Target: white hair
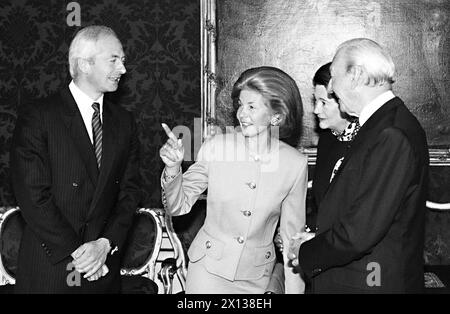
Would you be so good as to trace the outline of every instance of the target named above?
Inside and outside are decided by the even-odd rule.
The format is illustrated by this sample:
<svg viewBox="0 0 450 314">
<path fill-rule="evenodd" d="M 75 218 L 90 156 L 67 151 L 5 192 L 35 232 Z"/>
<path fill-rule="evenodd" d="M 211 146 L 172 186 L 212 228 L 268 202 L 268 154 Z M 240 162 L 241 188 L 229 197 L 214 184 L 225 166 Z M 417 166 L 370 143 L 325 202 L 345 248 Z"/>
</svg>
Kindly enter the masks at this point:
<svg viewBox="0 0 450 314">
<path fill-rule="evenodd" d="M 395 66 L 391 57 L 387 51 L 374 41 L 366 38 L 357 38 L 346 41 L 337 48 L 336 56 L 341 53 L 345 56 L 347 71 L 350 71 L 353 66 L 362 66 L 368 75 L 368 80 L 366 81 L 366 85 L 372 86 L 388 84 L 394 84 Z"/>
<path fill-rule="evenodd" d="M 71 43 L 69 49 L 69 69 L 71 77 L 75 80 L 78 75 L 78 59 L 82 58 L 87 59 L 92 59 L 96 52 L 96 42 L 100 39 L 104 37 L 111 36 L 117 38 L 116 33 L 110 28 L 106 26 L 96 25 L 91 25 L 93 26 L 88 26 L 78 31 Z"/>
</svg>

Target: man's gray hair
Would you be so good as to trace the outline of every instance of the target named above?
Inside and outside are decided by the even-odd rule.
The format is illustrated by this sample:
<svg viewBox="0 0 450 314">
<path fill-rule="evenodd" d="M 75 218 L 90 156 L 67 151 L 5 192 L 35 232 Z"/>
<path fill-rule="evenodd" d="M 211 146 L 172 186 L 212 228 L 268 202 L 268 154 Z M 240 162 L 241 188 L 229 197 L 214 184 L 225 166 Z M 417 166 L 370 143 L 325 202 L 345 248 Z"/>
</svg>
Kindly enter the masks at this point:
<svg viewBox="0 0 450 314">
<path fill-rule="evenodd" d="M 88 26 L 78 31 L 71 43 L 69 49 L 69 69 L 72 79 L 76 79 L 78 75 L 78 59 L 81 58 L 87 59 L 91 59 L 95 53 L 95 43 L 100 39 L 108 36 L 112 36 L 118 38 L 115 32 L 110 28 L 106 26 L 98 25 L 91 25 L 93 26 Z"/>
<path fill-rule="evenodd" d="M 370 86 L 383 85 L 386 83 L 390 85 L 394 83 L 395 66 L 391 57 L 387 51 L 374 41 L 366 38 L 355 38 L 342 43 L 337 49 L 336 56 L 341 53 L 344 56 L 347 63 L 346 66 L 347 71 L 350 71 L 353 66 L 362 66 L 368 75 L 368 80 L 365 84 Z"/>
</svg>

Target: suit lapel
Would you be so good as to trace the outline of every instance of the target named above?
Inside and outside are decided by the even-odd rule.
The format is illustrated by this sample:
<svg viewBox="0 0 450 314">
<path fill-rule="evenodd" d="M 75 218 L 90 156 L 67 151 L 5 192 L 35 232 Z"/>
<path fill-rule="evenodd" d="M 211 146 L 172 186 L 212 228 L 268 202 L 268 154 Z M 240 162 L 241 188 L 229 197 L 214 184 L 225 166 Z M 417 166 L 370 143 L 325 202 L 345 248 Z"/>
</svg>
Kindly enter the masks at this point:
<svg viewBox="0 0 450 314">
<path fill-rule="evenodd" d="M 102 158 L 99 176 L 93 201 L 92 201 L 90 209 L 88 216 L 93 210 L 96 206 L 104 189 L 107 182 L 117 154 L 117 142 L 118 136 L 117 129 L 119 126 L 119 121 L 111 108 L 112 104 L 105 99 L 103 106 L 103 120 L 102 129 L 103 133 L 102 142 Z"/>
<path fill-rule="evenodd" d="M 60 105 L 62 119 L 67 128 L 68 129 L 74 145 L 77 149 L 79 155 L 85 166 L 90 179 L 95 186 L 97 184 L 98 172 L 96 162 L 94 149 L 87 132 L 86 127 L 79 111 L 76 103 L 68 87 L 61 91 L 63 102 L 61 106 Z"/>
</svg>

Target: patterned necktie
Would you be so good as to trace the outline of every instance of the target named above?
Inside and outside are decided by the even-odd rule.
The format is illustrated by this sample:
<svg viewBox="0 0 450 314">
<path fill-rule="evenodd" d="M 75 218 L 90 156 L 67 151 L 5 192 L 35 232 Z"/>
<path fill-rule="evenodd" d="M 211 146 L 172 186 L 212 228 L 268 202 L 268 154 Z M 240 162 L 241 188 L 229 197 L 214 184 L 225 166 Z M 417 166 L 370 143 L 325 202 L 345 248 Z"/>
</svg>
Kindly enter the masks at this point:
<svg viewBox="0 0 450 314">
<path fill-rule="evenodd" d="M 100 118 L 100 107 L 99 103 L 95 102 L 91 105 L 94 110 L 94 112 L 92 118 L 93 141 L 94 146 L 95 154 L 97 161 L 98 168 L 100 169 L 101 164 L 102 150 L 102 124 Z"/>
</svg>

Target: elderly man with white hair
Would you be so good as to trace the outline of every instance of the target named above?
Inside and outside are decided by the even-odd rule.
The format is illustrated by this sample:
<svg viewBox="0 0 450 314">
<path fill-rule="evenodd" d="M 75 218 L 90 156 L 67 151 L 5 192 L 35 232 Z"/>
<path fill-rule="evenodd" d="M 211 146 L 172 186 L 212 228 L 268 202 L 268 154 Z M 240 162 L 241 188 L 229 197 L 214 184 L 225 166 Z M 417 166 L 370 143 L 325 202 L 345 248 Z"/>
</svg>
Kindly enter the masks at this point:
<svg viewBox="0 0 450 314">
<path fill-rule="evenodd" d="M 423 270 L 424 224 L 429 159 L 425 132 L 417 120 L 406 107 L 402 100 L 392 93 L 395 69 L 394 63 L 385 49 L 372 40 L 360 38 L 347 41 L 339 46 L 331 66 L 331 90 L 338 97 L 341 111 L 358 118 L 361 127 L 344 158 L 319 207 L 315 233 L 300 233 L 291 242 L 289 257 L 305 277 L 311 279 L 312 293 L 420 293 L 424 286 Z"/>
</svg>

